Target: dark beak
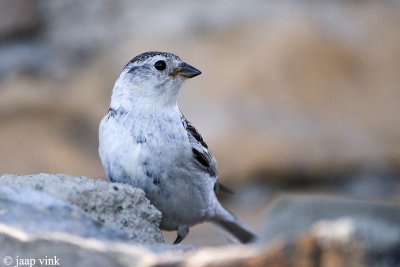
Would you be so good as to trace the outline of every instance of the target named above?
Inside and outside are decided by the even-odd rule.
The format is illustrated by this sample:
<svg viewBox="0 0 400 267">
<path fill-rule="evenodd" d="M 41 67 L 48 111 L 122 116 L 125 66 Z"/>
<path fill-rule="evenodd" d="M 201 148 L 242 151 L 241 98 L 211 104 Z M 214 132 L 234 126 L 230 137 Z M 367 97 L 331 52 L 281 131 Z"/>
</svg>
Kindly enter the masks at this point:
<svg viewBox="0 0 400 267">
<path fill-rule="evenodd" d="M 170 75 L 174 77 L 178 75 L 179 75 L 186 78 L 192 78 L 201 74 L 201 71 L 192 66 L 184 62 L 180 64 L 179 67 L 174 70 Z"/>
</svg>

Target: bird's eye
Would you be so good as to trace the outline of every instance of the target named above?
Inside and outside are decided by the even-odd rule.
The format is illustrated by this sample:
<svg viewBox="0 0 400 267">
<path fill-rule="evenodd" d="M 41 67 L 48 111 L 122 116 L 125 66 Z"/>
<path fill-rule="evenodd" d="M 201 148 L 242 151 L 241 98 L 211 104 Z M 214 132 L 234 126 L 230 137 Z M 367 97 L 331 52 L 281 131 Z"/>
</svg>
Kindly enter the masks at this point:
<svg viewBox="0 0 400 267">
<path fill-rule="evenodd" d="M 162 60 L 157 61 L 154 65 L 154 66 L 157 70 L 162 71 L 166 69 L 166 62 Z"/>
</svg>

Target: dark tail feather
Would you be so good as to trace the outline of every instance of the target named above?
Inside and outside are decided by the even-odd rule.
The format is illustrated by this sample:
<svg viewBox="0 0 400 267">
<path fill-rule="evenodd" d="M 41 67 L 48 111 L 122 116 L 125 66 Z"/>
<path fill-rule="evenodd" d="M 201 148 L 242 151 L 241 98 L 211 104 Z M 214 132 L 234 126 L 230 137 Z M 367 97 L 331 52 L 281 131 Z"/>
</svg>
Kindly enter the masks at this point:
<svg viewBox="0 0 400 267">
<path fill-rule="evenodd" d="M 220 219 L 214 220 L 215 223 L 231 234 L 235 237 L 242 243 L 248 243 L 255 242 L 257 238 L 256 234 L 245 225 L 237 219 L 234 215 L 230 214 L 232 218 L 226 219 Z"/>
</svg>

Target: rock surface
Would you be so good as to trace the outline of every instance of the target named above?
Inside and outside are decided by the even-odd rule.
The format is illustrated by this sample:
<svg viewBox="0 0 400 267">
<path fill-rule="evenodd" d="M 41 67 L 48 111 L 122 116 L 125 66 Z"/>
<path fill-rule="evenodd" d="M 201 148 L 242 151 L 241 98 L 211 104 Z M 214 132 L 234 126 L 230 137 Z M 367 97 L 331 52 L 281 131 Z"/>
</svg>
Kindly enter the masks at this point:
<svg viewBox="0 0 400 267">
<path fill-rule="evenodd" d="M 15 266 L 19 260 L 29 260 L 32 265 L 39 266 L 40 260 L 50 259 L 62 266 L 121 266 L 178 267 L 242 266 L 253 267 L 276 266 L 320 266 L 324 267 L 337 266 L 398 266 L 400 262 L 400 207 L 396 204 L 373 203 L 335 198 L 319 197 L 287 197 L 277 201 L 269 210 L 259 242 L 253 245 L 235 245 L 212 248 L 193 249 L 188 247 L 163 244 L 159 227 L 160 214 L 144 196 L 143 191 L 123 184 L 114 184 L 82 177 L 63 175 L 40 174 L 28 176 L 0 175 L 0 258 L 5 264 Z"/>
<path fill-rule="evenodd" d="M 161 214 L 158 210 L 154 208 L 146 198 L 142 190 L 125 185 L 116 183 L 112 184 L 104 181 L 91 179 L 84 177 L 75 177 L 59 174 L 59 175 L 41 174 L 26 176 L 4 175 L 0 177 L 0 186 L 12 186 L 7 190 L 16 190 L 14 200 L 28 203 L 30 198 L 37 201 L 40 207 L 47 208 L 44 200 L 48 199 L 54 201 L 53 198 L 61 199 L 68 210 L 67 202 L 75 208 L 71 210 L 71 214 L 75 214 L 79 217 L 83 213 L 99 224 L 116 229 L 132 242 L 153 245 L 163 243 L 163 238 L 158 226 L 161 220 Z M 42 193 L 42 195 L 33 194 L 28 190 L 29 195 L 23 196 L 26 188 L 36 190 Z M 25 220 L 16 222 L 17 223 L 25 223 L 27 227 L 31 225 L 26 223 L 29 219 L 29 213 Z M 53 205 L 61 205 L 56 203 L 49 202 Z M 73 228 L 73 226 L 67 225 L 64 227 Z M 76 211 L 79 206 L 80 212 Z M 8 196 L 12 195 L 11 191 Z M 18 194 L 22 194 L 21 198 Z"/>
<path fill-rule="evenodd" d="M 94 220 L 86 213 L 78 207 L 39 191 L 25 187 L 21 188 L 17 186 L 0 186 L 0 222 L 5 225 L 9 225 L 15 227 L 28 233 L 32 236 L 40 236 L 52 232 L 64 233 L 89 238 L 94 238 L 106 240 L 121 240 L 128 241 L 129 239 L 120 231 L 111 227 L 107 227 Z"/>
<path fill-rule="evenodd" d="M 35 266 L 43 265 L 38 261 L 45 259 L 53 259 L 56 266 L 96 267 L 123 266 L 133 266 L 144 267 L 150 266 L 157 261 L 154 254 L 145 249 L 138 246 L 133 246 L 125 244 L 117 243 L 102 242 L 94 239 L 87 239 L 75 236 L 64 234 L 49 234 L 33 237 L 28 233 L 1 223 L 0 224 L 0 241 L 1 245 L 0 256 L 2 262 L 7 260 L 7 265 L 16 266 L 16 260 L 27 260 Z"/>
<path fill-rule="evenodd" d="M 24 184 L 22 179 L 14 185 L 6 186 L 1 184 L 0 189 L 0 252 L 1 266 L 7 266 L 2 264 L 6 257 L 11 257 L 11 266 L 17 266 L 17 259 L 28 259 L 37 261 L 35 266 L 40 266 L 39 259 L 54 259 L 61 266 L 129 266 L 147 266 L 155 258 L 150 252 L 138 246 L 134 247 L 111 242 L 119 242 L 132 243 L 133 239 L 129 239 L 127 235 L 118 229 L 118 225 L 107 225 L 96 221 L 88 214 L 80 208 L 68 202 L 52 196 L 40 190 L 39 184 L 36 189 L 28 188 L 34 184 Z M 72 176 L 65 178 L 70 180 L 68 185 L 59 180 L 59 187 L 67 191 L 75 189 L 68 186 L 74 183 Z M 156 240 L 151 240 L 152 236 L 148 234 L 140 233 L 141 227 L 136 228 L 141 241 L 149 237 L 148 243 L 154 244 Z M 139 222 L 143 227 L 154 222 L 143 220 Z M 0 179 L 4 183 L 4 175 Z M 53 177 L 48 174 L 46 178 Z M 58 176 L 54 176 L 53 182 Z M 80 185 L 85 183 L 81 180 Z M 149 207 L 152 212 L 154 208 Z M 47 186 L 47 182 L 42 185 Z M 109 215 L 114 215 L 111 211 Z"/>
</svg>

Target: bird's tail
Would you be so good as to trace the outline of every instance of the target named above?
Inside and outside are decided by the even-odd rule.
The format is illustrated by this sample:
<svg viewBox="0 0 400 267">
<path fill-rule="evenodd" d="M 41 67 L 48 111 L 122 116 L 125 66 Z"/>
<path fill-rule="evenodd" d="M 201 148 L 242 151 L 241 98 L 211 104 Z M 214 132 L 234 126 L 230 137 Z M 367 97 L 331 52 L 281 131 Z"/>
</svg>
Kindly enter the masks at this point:
<svg viewBox="0 0 400 267">
<path fill-rule="evenodd" d="M 222 211 L 221 210 L 221 215 L 217 216 L 213 219 L 213 222 L 225 230 L 232 235 L 242 243 L 248 243 L 255 242 L 257 239 L 257 235 L 248 227 L 243 223 L 234 215 L 230 212 L 221 207 Z"/>
</svg>

